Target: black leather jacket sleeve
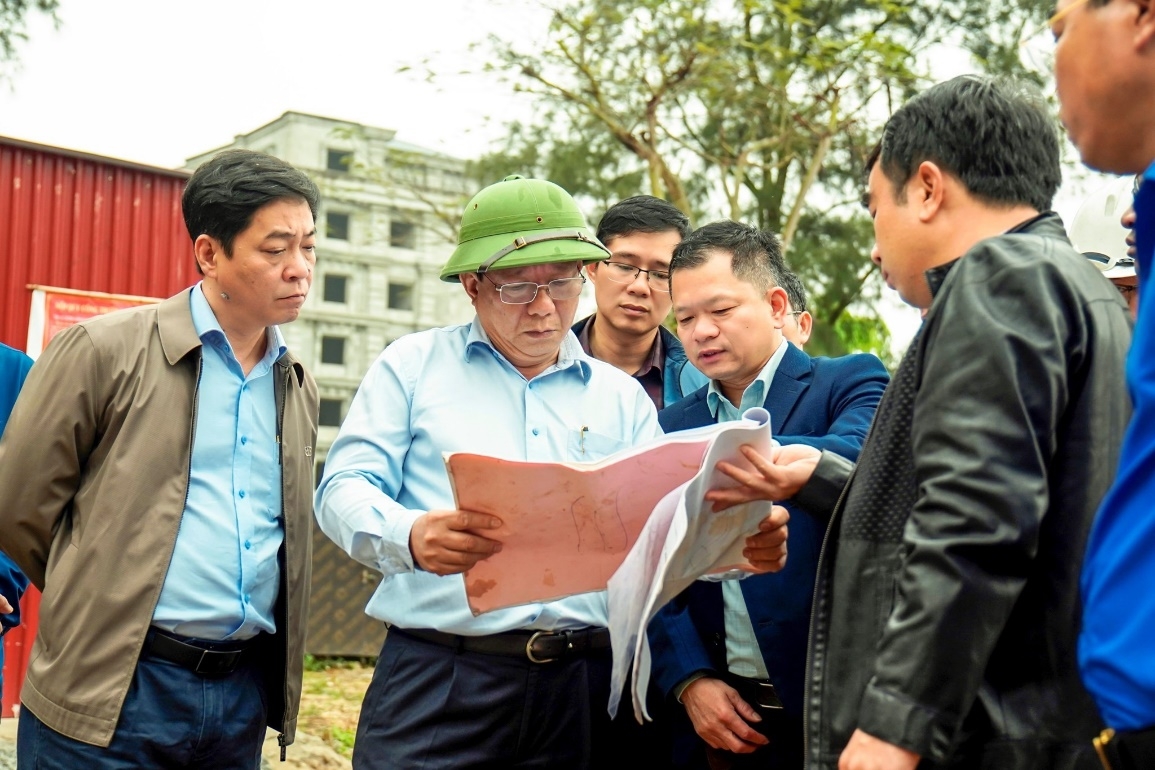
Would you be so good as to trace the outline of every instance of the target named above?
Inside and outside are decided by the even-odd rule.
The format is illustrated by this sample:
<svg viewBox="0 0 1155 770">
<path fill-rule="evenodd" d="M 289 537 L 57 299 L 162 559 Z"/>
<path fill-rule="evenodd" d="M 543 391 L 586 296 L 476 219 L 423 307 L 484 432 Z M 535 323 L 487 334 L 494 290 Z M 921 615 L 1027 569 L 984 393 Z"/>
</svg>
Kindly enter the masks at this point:
<svg viewBox="0 0 1155 770">
<path fill-rule="evenodd" d="M 905 527 L 901 567 L 895 586 L 894 605 L 878 648 L 873 674 L 860 705 L 859 727 L 869 734 L 928 756 L 941 756 L 951 745 L 978 692 L 989 659 L 1031 571 L 1040 541 L 1040 526 L 1050 503 L 1048 471 L 1068 396 L 1068 383 L 1085 355 L 1088 337 L 1083 309 L 1061 276 L 1036 259 L 1021 259 L 1023 252 L 1047 252 L 1055 241 L 1027 234 L 985 240 L 952 267 L 932 305 L 920 342 L 923 360 L 911 438 L 919 495 Z"/>
<path fill-rule="evenodd" d="M 828 450 L 823 450 L 818 463 L 810 478 L 794 497 L 793 502 L 824 522 L 828 520 L 855 466 L 854 462 Z"/>
</svg>

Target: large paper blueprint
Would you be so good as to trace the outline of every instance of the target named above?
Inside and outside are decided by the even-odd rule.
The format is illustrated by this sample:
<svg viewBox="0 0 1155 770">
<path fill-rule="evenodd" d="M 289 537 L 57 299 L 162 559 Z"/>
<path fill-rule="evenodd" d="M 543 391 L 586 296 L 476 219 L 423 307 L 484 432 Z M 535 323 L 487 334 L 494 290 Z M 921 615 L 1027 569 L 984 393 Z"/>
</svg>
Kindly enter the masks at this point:
<svg viewBox="0 0 1155 770">
<path fill-rule="evenodd" d="M 491 513 L 502 520 L 502 526 L 485 534 L 503 543 L 502 551 L 478 563 L 464 574 L 468 603 L 475 614 L 507 606 L 554 599 L 578 593 L 605 589 L 608 581 L 633 546 L 656 504 L 668 493 L 697 474 L 712 438 L 736 422 L 675 433 L 615 454 L 594 463 L 531 463 L 465 453 L 446 453 L 445 461 L 458 509 Z"/>
<path fill-rule="evenodd" d="M 759 501 L 738 505 L 716 513 L 703 497 L 709 489 L 737 486 L 735 481 L 716 470 L 717 463 L 723 460 L 750 470 L 750 464 L 739 451 L 740 445 L 749 444 L 766 457 L 771 451 L 769 415 L 764 409 L 750 409 L 738 422 L 724 423 L 729 429 L 716 434 L 699 469 L 692 479 L 663 497 L 648 519 L 638 541 L 608 583 L 609 618 L 613 655 L 613 672 L 608 710 L 615 716 L 633 662 L 630 686 L 636 719 L 650 718 L 645 707 L 645 694 L 649 685 L 651 662 L 646 627 L 658 610 L 701 576 L 749 567 L 742 556 L 746 538 L 757 530 L 758 523 L 770 513 L 771 502 Z"/>
</svg>

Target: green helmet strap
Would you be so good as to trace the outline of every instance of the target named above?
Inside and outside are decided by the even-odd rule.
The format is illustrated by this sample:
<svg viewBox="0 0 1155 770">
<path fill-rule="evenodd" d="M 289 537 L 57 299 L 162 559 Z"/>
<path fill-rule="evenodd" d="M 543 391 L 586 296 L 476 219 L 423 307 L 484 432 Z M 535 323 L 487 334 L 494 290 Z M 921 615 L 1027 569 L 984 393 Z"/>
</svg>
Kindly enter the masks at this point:
<svg viewBox="0 0 1155 770">
<path fill-rule="evenodd" d="M 601 243 L 579 231 L 560 233 L 536 236 L 518 237 L 512 243 L 491 256 L 479 265 L 476 271 L 477 276 L 483 276 L 492 265 L 507 255 L 519 249 L 532 244 L 549 241 L 564 240 L 575 240 L 590 244 L 602 249 L 606 248 Z M 606 250 L 608 257 L 610 251 Z"/>
</svg>

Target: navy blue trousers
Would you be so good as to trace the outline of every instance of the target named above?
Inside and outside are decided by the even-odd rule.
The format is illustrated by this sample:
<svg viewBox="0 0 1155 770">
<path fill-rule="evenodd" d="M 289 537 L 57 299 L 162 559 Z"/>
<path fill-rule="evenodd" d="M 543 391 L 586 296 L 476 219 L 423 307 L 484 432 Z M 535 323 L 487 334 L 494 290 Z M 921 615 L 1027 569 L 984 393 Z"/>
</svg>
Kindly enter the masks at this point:
<svg viewBox="0 0 1155 770">
<path fill-rule="evenodd" d="M 640 749 L 632 711 L 611 723 L 607 711 L 612 658 L 608 651 L 538 665 L 526 659 L 464 652 L 393 632 L 388 635 L 363 703 L 353 756 L 354 770 L 397 770 L 447 768 L 549 768 L 553 770 L 666 766 L 665 756 L 655 757 L 652 748 L 643 751 L 649 761 L 640 765 L 627 755 Z"/>
<path fill-rule="evenodd" d="M 258 770 L 265 733 L 267 703 L 261 675 L 256 665 L 244 665 L 225 677 L 207 678 L 167 661 L 145 656 L 139 660 L 109 748 L 103 748 L 77 741 L 46 727 L 28 708 L 21 708 L 17 740 L 18 770 L 209 770 Z"/>
</svg>

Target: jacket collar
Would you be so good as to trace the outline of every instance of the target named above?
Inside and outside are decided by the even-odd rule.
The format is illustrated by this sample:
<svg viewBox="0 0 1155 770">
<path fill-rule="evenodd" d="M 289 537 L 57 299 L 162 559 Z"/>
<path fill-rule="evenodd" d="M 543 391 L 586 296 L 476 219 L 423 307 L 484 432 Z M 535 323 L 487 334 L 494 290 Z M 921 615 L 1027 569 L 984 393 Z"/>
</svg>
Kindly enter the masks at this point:
<svg viewBox="0 0 1155 770">
<path fill-rule="evenodd" d="M 1049 211 L 1035 216 L 1006 231 L 1005 235 L 1020 233 L 1025 233 L 1052 238 L 1057 238 L 1069 243 L 1069 239 L 1061 219 L 1057 213 Z M 949 273 L 962 257 L 959 257 L 946 263 L 927 270 L 924 274 L 931 292 L 931 297 L 935 297 Z"/>
<path fill-rule="evenodd" d="M 192 319 L 188 290 L 181 292 L 158 303 L 157 322 L 161 346 L 169 365 L 175 365 L 193 351 L 198 350 L 202 344 Z M 298 387 L 304 387 L 305 379 L 304 367 L 291 351 L 287 351 L 275 362 L 278 366 L 293 369 Z"/>
<path fill-rule="evenodd" d="M 667 359 L 678 363 L 686 361 L 687 357 L 684 351 L 684 348 L 677 336 L 664 326 L 659 326 L 659 335 L 663 342 L 664 354 Z"/>
<path fill-rule="evenodd" d="M 175 365 L 192 351 L 200 348 L 202 343 L 196 331 L 192 318 L 189 296 L 189 289 L 180 292 L 176 295 L 160 302 L 158 306 L 158 327 L 161 345 L 169 365 Z"/>
</svg>

